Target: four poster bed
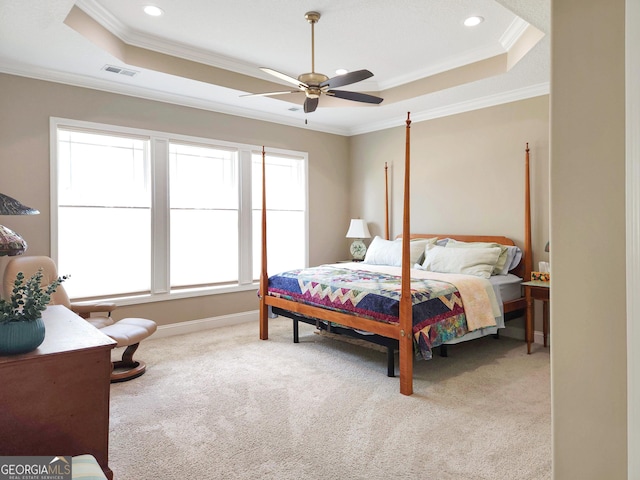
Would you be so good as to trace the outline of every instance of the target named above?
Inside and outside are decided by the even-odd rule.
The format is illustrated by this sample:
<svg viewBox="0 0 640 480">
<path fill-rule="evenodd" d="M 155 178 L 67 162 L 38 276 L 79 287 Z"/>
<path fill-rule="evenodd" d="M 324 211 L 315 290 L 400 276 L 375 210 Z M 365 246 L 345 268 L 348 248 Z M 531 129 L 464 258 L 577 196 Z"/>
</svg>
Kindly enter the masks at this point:
<svg viewBox="0 0 640 480">
<path fill-rule="evenodd" d="M 529 150 L 527 144 L 525 176 L 525 244 L 520 258 L 513 240 L 500 236 L 411 234 L 409 197 L 410 183 L 410 120 L 408 116 L 406 124 L 403 231 L 401 237 L 394 241 L 388 240 L 388 208 L 386 215 L 386 240 L 374 238 L 364 262 L 321 266 L 281 273 L 270 278 L 267 273 L 265 166 L 263 160 L 262 267 L 260 282 L 260 339 L 268 339 L 269 307 L 276 313 L 292 318 L 294 322 L 294 339 L 297 343 L 298 321 L 310 323 L 323 330 L 365 339 L 387 348 L 388 376 L 395 376 L 394 351 L 399 350 L 400 393 L 407 395 L 413 394 L 413 368 L 414 346 L 416 354 L 428 360 L 433 348 L 495 333 L 504 325 L 504 318 L 523 312 L 527 305 L 520 288 L 521 278 L 529 278 L 531 269 L 531 244 L 529 190 Z M 446 273 L 450 265 L 455 265 L 454 273 Z M 512 292 L 503 299 L 501 291 Z"/>
</svg>

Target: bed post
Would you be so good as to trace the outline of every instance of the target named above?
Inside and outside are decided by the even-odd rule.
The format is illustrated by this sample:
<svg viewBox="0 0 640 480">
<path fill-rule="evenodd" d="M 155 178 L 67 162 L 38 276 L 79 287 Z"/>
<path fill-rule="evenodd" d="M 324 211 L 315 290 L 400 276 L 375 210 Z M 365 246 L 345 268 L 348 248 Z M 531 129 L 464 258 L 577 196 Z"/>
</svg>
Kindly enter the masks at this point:
<svg viewBox="0 0 640 480">
<path fill-rule="evenodd" d="M 388 197 L 389 199 L 388 190 L 388 166 L 386 161 L 384 166 L 385 174 L 385 237 L 388 241 L 390 239 L 389 222 L 389 202 Z"/>
<path fill-rule="evenodd" d="M 404 189 L 404 203 L 402 245 L 401 293 L 399 319 L 400 336 L 399 341 L 400 385 L 400 393 L 406 395 L 411 395 L 413 391 L 413 353 L 412 312 L 410 260 L 410 147 L 410 113 L 408 113 L 406 124 L 406 143 Z"/>
<path fill-rule="evenodd" d="M 266 298 L 268 286 L 267 261 L 267 242 L 266 211 L 266 171 L 265 150 L 263 145 L 262 152 L 262 258 L 260 282 L 260 304 L 259 308 L 260 320 L 260 339 L 264 340 L 268 339 L 268 307 L 266 304 Z"/>
<path fill-rule="evenodd" d="M 531 217 L 530 194 L 530 177 L 529 146 L 527 141 L 526 145 L 525 164 L 525 228 L 524 251 L 524 281 L 529 281 L 531 278 L 531 273 L 533 269 L 532 238 L 531 240 Z"/>
</svg>

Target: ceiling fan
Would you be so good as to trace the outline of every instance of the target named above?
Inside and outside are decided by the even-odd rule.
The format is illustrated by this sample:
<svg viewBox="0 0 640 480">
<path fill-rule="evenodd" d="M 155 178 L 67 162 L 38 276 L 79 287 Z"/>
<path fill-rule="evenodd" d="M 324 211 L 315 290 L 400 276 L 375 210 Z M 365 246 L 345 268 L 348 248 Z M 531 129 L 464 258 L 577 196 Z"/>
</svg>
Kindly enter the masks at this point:
<svg viewBox="0 0 640 480">
<path fill-rule="evenodd" d="M 373 73 L 365 69 L 351 72 L 331 78 L 323 74 L 314 71 L 314 27 L 321 17 L 320 13 L 313 11 L 305 13 L 305 18 L 311 25 L 311 55 L 311 72 L 301 74 L 296 78 L 269 68 L 259 68 L 263 71 L 296 86 L 298 90 L 283 91 L 241 95 L 244 96 L 269 96 L 294 93 L 305 93 L 304 112 L 309 113 L 316 111 L 321 94 L 353 101 L 374 104 L 382 103 L 382 98 L 358 92 L 335 90 L 333 88 L 352 84 L 372 77 Z"/>
</svg>

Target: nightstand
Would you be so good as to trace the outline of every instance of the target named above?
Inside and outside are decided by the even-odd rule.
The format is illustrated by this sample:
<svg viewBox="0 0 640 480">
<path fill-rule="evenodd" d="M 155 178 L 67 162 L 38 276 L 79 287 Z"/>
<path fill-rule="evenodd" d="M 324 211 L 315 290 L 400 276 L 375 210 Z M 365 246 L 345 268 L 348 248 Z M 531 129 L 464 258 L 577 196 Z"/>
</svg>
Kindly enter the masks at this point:
<svg viewBox="0 0 640 480">
<path fill-rule="evenodd" d="M 534 319 L 534 300 L 541 300 L 543 303 L 543 327 L 544 347 L 547 347 L 547 339 L 549 327 L 549 313 L 550 291 L 550 282 L 536 281 L 530 281 L 521 283 L 525 290 L 525 295 L 527 306 L 525 320 L 525 333 L 527 345 L 527 353 L 531 354 L 531 344 L 533 341 Z"/>
</svg>

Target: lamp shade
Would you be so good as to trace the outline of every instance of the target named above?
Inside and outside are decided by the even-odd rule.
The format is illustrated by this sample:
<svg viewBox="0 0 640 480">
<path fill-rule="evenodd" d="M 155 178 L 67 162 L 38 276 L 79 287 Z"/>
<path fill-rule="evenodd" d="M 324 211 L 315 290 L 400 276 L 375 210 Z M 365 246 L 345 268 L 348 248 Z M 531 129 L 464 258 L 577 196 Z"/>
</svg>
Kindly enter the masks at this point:
<svg viewBox="0 0 640 480">
<path fill-rule="evenodd" d="M 27 248 L 27 243 L 21 236 L 12 230 L 0 224 L 0 256 L 13 256 L 23 254 Z M 32 215 L 39 214 L 39 211 L 24 205 L 17 200 L 9 196 L 0 193 L 0 215 Z"/>
<path fill-rule="evenodd" d="M 359 239 L 370 238 L 371 236 L 366 223 L 363 219 L 351 219 L 349 228 L 345 238 L 355 238 Z"/>
<path fill-rule="evenodd" d="M 0 224 L 0 256 L 10 256 L 21 255 L 27 248 L 27 243 L 22 237 L 10 229 Z"/>
<path fill-rule="evenodd" d="M 39 214 L 39 211 L 30 207 L 24 205 L 17 200 L 9 196 L 0 193 L 0 215 L 32 215 Z"/>
</svg>

